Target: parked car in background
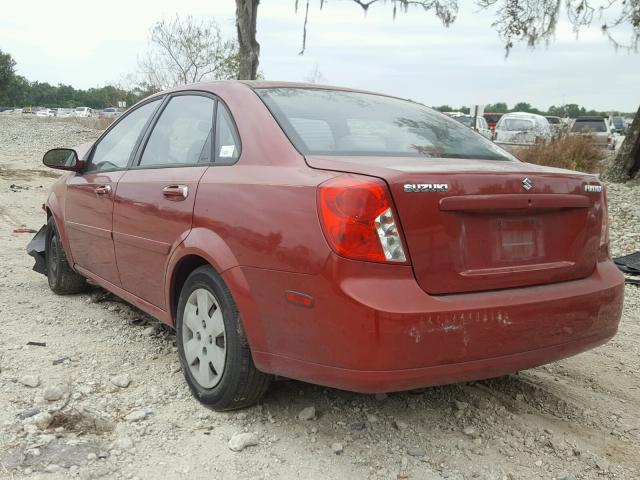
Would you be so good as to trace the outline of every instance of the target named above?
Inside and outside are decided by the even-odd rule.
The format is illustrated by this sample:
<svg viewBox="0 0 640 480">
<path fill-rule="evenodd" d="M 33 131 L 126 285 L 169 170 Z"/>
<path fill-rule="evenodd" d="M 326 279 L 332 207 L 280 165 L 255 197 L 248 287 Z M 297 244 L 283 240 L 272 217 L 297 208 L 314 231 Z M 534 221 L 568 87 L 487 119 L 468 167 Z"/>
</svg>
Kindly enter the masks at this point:
<svg viewBox="0 0 640 480">
<path fill-rule="evenodd" d="M 56 108 L 54 112 L 55 116 L 59 118 L 65 118 L 72 117 L 74 114 L 74 110 L 70 108 Z"/>
<path fill-rule="evenodd" d="M 44 109 L 44 107 L 36 106 L 28 106 L 30 107 L 25 107 L 22 109 L 22 113 L 27 114 L 34 114 L 38 112 L 39 111 Z"/>
<path fill-rule="evenodd" d="M 490 113 L 484 112 L 483 116 L 487 122 L 488 126 L 493 132 L 497 123 L 504 114 L 502 113 Z"/>
<path fill-rule="evenodd" d="M 601 345 L 616 334 L 623 306 L 624 278 L 609 257 L 606 206 L 603 188 L 595 175 L 524 163 L 455 120 L 414 102 L 367 92 L 292 83 L 228 81 L 194 84 L 155 94 L 134 106 L 115 121 L 92 146 L 47 151 L 43 160 L 47 166 L 68 171 L 53 186 L 45 205 L 47 223 L 27 247 L 56 294 L 81 292 L 88 278 L 176 329 L 176 346 L 185 378 L 196 399 L 214 409 L 229 410 L 258 403 L 274 374 L 356 392 L 379 393 L 500 376 L 564 358 Z M 537 119 L 511 115 L 518 125 Z"/>
<path fill-rule="evenodd" d="M 115 118 L 119 117 L 122 113 L 119 109 L 112 107 L 108 107 L 104 109 L 100 112 L 99 116 L 105 118 Z"/>
<path fill-rule="evenodd" d="M 514 112 L 503 115 L 497 123 L 494 134 L 494 141 L 499 144 L 518 145 L 531 145 L 541 140 L 545 141 L 550 139 L 552 135 L 552 131 L 548 121 L 544 116 L 525 112 Z"/>
<path fill-rule="evenodd" d="M 615 130 L 609 123 L 607 118 L 598 116 L 583 116 L 575 119 L 569 133 L 572 135 L 588 135 L 593 137 L 597 146 L 610 149 L 615 151 L 617 138 Z"/>
<path fill-rule="evenodd" d="M 467 115 L 459 115 L 451 116 L 451 118 L 476 131 L 491 141 L 493 135 L 484 117 L 475 117 L 476 121 L 476 127 L 473 126 L 474 121 L 474 117 Z"/>
<path fill-rule="evenodd" d="M 624 135 L 626 133 L 627 125 L 623 117 L 617 116 L 612 116 L 609 122 L 611 126 L 615 128 L 616 133 L 620 135 Z"/>
<path fill-rule="evenodd" d="M 54 115 L 54 111 L 50 109 L 46 108 L 43 108 L 36 111 L 35 112 L 35 116 L 40 117 L 53 117 Z"/>
<path fill-rule="evenodd" d="M 76 107 L 74 110 L 74 116 L 79 117 L 89 117 L 94 116 L 94 110 L 88 107 Z"/>
<path fill-rule="evenodd" d="M 566 126 L 567 125 L 563 122 L 562 118 L 555 116 L 547 116 L 545 117 L 549 123 L 551 130 L 552 134 L 557 134 L 563 131 Z"/>
</svg>

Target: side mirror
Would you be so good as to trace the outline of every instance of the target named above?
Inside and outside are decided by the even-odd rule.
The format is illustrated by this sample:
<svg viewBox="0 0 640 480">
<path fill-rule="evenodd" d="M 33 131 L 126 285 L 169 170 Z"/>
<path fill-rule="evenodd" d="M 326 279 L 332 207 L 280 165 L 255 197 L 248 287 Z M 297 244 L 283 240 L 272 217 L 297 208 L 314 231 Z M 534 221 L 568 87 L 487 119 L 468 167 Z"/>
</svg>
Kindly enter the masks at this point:
<svg viewBox="0 0 640 480">
<path fill-rule="evenodd" d="M 45 153 L 43 160 L 44 165 L 56 169 L 72 171 L 80 171 L 84 163 L 84 162 L 78 159 L 78 156 L 76 151 L 72 149 L 62 148 L 55 148 Z"/>
</svg>

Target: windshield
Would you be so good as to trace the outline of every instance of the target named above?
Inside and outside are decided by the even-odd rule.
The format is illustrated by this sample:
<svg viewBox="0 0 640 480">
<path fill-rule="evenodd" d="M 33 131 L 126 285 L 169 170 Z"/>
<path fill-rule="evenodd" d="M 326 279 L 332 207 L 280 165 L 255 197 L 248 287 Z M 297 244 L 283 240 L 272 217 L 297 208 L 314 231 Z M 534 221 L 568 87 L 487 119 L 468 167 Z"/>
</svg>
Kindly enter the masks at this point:
<svg viewBox="0 0 640 480">
<path fill-rule="evenodd" d="M 602 121 L 576 121 L 571 131 L 578 132 L 584 132 L 588 131 L 593 132 L 606 132 L 606 125 L 603 119 Z"/>
<path fill-rule="evenodd" d="M 397 156 L 486 159 L 491 160 L 514 160 L 511 156 L 489 141 L 457 122 L 424 106 L 408 101 L 379 95 L 326 89 L 292 88 L 265 88 L 256 90 L 296 148 L 303 154 L 331 155 Z"/>
</svg>

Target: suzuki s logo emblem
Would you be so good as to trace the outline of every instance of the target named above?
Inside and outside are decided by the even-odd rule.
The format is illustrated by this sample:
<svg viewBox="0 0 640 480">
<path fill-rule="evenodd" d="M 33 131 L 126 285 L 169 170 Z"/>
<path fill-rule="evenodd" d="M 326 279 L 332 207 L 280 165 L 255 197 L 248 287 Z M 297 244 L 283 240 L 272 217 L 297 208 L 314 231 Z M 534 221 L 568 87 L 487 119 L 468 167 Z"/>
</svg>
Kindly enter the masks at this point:
<svg viewBox="0 0 640 480">
<path fill-rule="evenodd" d="M 533 183 L 531 179 L 527 177 L 525 177 L 522 181 L 522 187 L 527 191 L 529 191 L 532 187 L 533 189 Z"/>
</svg>

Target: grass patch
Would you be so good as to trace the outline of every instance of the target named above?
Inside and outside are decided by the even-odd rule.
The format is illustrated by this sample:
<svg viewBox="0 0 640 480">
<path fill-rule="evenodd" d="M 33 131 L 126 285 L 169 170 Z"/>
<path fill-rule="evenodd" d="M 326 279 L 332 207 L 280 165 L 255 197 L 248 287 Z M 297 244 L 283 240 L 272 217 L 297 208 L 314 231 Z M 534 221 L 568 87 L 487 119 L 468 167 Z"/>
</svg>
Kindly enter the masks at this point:
<svg viewBox="0 0 640 480">
<path fill-rule="evenodd" d="M 524 162 L 591 173 L 600 173 L 603 161 L 607 155 L 606 150 L 597 146 L 593 137 L 588 136 L 560 134 L 547 142 L 540 142 L 528 147 L 513 147 L 509 149 L 517 158 Z"/>
</svg>

